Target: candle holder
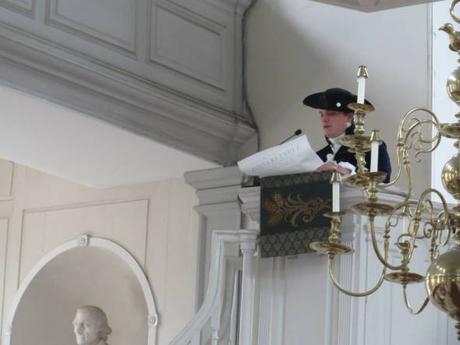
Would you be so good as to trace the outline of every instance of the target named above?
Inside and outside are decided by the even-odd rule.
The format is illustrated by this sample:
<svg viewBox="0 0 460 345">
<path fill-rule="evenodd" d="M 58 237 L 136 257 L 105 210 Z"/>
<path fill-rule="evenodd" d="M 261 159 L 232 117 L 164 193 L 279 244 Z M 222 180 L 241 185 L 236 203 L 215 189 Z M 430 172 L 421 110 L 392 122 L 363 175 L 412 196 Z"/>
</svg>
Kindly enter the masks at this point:
<svg viewBox="0 0 460 345">
<path fill-rule="evenodd" d="M 343 180 L 343 184 L 349 187 L 366 187 L 373 183 L 377 184 L 377 185 L 381 183 L 385 180 L 386 176 L 386 172 L 366 172 L 357 174 L 348 177 Z"/>
<path fill-rule="evenodd" d="M 366 113 L 374 111 L 375 109 L 372 105 L 368 104 L 354 103 L 350 103 L 349 105 L 348 103 L 348 108 L 354 111 L 361 111 Z"/>
<path fill-rule="evenodd" d="M 312 242 L 309 247 L 319 253 L 328 255 L 329 258 L 334 258 L 338 254 L 350 254 L 354 251 L 352 248 L 344 244 L 340 243 L 340 233 L 341 217 L 347 213 L 344 211 L 337 212 L 325 212 L 324 217 L 331 218 L 330 233 L 327 241 L 322 241 Z"/>
</svg>

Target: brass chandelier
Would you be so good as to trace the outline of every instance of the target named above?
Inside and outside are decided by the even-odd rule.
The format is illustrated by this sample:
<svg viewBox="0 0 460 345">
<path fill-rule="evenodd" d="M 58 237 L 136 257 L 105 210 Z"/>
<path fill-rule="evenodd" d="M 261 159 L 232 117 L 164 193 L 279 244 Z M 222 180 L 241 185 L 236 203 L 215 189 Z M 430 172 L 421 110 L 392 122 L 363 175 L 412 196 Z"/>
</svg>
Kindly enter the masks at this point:
<svg viewBox="0 0 460 345">
<path fill-rule="evenodd" d="M 399 125 L 397 139 L 397 153 L 398 165 L 396 177 L 384 185 L 385 173 L 376 171 L 376 148 L 379 142 L 378 131 L 372 131 L 371 135 L 365 133 L 364 122 L 367 113 L 374 110 L 372 106 L 363 103 L 363 84 L 367 74 L 366 68 L 361 66 L 358 73 L 358 101 L 347 106 L 354 111 L 356 129 L 354 134 L 343 137 L 340 143 L 354 153 L 358 164 L 356 174 L 346 178 L 342 182 L 339 173 L 334 172 L 331 181 L 333 185 L 333 210 L 325 215 L 331 219 L 330 233 L 327 241 L 311 243 L 311 248 L 328 256 L 328 271 L 332 282 L 341 292 L 354 297 L 365 297 L 377 291 L 385 280 L 402 285 L 405 305 L 412 314 L 420 314 L 430 301 L 456 321 L 457 334 L 460 341 L 460 137 L 460 112 L 454 116 L 459 120 L 455 123 L 440 123 L 433 112 L 424 108 L 415 108 L 406 113 Z M 341 218 L 347 212 L 338 210 L 338 189 L 339 183 L 362 190 L 367 200 L 352 206 L 350 211 L 367 216 L 372 246 L 375 254 L 382 266 L 382 272 L 375 286 L 366 291 L 360 292 L 349 291 L 340 285 L 334 274 L 334 260 L 337 255 L 351 253 L 353 249 L 342 243 L 340 239 Z M 438 146 L 442 137 L 456 140 L 454 145 L 458 152 L 443 166 L 442 181 L 444 187 L 457 201 L 457 206 L 449 206 L 441 192 L 429 187 L 415 200 L 413 199 L 411 157 L 419 160 L 420 155 L 432 153 Z M 405 173 L 408 183 L 406 196 L 400 203 L 393 205 L 379 202 L 378 190 L 394 185 Z M 431 263 L 424 277 L 410 270 L 410 265 L 419 240 L 427 240 L 430 244 L 429 248 Z M 408 302 L 407 289 L 408 284 L 425 282 L 427 297 L 419 309 L 415 311 Z M 450 99 L 460 106 L 460 66 L 450 74 L 447 83 L 447 92 Z M 396 249 L 400 252 L 401 260 L 398 264 L 390 263 L 389 256 L 391 235 L 398 223 L 403 217 L 410 221 L 401 234 L 396 234 L 393 239 Z M 460 32 L 454 30 L 453 24 L 446 24 L 440 29 L 449 35 L 449 48 L 460 56 Z M 376 231 L 375 220 L 378 216 L 387 218 L 382 236 L 382 248 L 379 247 Z M 450 6 L 450 15 L 456 23 L 460 23 L 460 18 L 453 12 L 460 0 L 453 0 Z M 372 149 L 371 171 L 366 168 L 365 154 Z M 441 211 L 437 211 L 431 199 L 435 195 L 440 201 Z M 428 129 L 433 129 L 431 136 L 426 134 Z M 443 253 L 443 248 L 451 248 Z"/>
</svg>

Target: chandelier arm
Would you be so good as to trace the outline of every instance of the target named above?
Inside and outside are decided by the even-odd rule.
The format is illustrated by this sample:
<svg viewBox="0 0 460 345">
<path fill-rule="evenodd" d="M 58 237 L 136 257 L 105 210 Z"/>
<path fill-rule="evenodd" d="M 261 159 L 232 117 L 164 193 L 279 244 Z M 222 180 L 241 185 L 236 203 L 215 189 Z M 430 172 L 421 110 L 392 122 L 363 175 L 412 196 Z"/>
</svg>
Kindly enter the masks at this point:
<svg viewBox="0 0 460 345">
<path fill-rule="evenodd" d="M 389 182 L 380 186 L 381 188 L 385 188 L 394 185 L 398 181 L 401 176 L 402 170 L 402 165 L 406 166 L 406 173 L 409 168 L 410 171 L 410 166 L 408 167 L 407 149 L 405 145 L 404 134 L 403 128 L 405 120 L 409 113 L 406 113 L 399 125 L 397 135 L 397 161 L 398 171 L 395 177 Z"/>
<path fill-rule="evenodd" d="M 379 188 L 386 188 L 395 184 L 401 176 L 402 170 L 402 166 L 404 165 L 408 179 L 408 191 L 406 199 L 407 201 L 409 199 L 412 193 L 412 183 L 410 163 L 408 156 L 408 150 L 413 149 L 416 151 L 415 156 L 417 160 L 419 155 L 423 153 L 430 153 L 436 149 L 439 145 L 441 138 L 438 128 L 439 128 L 439 121 L 436 115 L 430 110 L 426 108 L 413 108 L 406 113 L 399 125 L 397 139 L 397 159 L 398 171 L 396 176 L 388 183 L 380 185 Z M 438 130 L 435 136 L 428 140 L 423 138 L 419 133 L 418 136 L 416 130 L 420 130 L 423 126 L 431 124 Z M 415 122 L 405 129 L 405 125 L 413 114 L 420 111 L 427 113 L 431 116 L 431 120 L 421 120 L 414 118 L 411 119 Z M 430 144 L 434 144 L 430 149 L 424 149 L 419 144 L 414 147 L 414 143 L 409 141 L 409 139 L 413 139 L 416 137 L 415 143 Z"/>
<path fill-rule="evenodd" d="M 414 221 L 414 213 L 411 211 L 410 206 L 416 206 L 419 202 L 415 200 L 407 200 L 407 202 L 399 204 L 396 206 L 395 211 L 402 207 L 406 208 L 404 215 L 408 217 L 409 222 L 406 229 L 404 228 L 402 229 L 403 233 L 399 235 L 397 242 L 400 242 L 401 237 L 412 237 L 413 229 L 411 232 L 411 228 Z M 428 238 L 428 235 L 423 235 L 421 236 L 415 236 L 415 239 L 421 239 Z M 424 230 L 424 234 L 425 234 L 425 228 Z M 391 214 L 390 217 L 392 216 Z"/>
<path fill-rule="evenodd" d="M 416 240 L 428 238 L 425 228 L 427 224 L 424 224 L 423 229 L 423 235 L 419 236 L 418 234 L 420 225 L 423 203 L 428 201 L 428 205 L 430 206 L 430 211 L 433 212 L 432 202 L 429 200 L 425 200 L 425 197 L 432 193 L 436 194 L 441 199 L 441 203 L 443 206 L 444 212 L 441 214 L 446 214 L 446 223 L 449 229 L 447 237 L 445 241 L 440 245 L 445 246 L 449 242 L 452 232 L 449 221 L 449 215 L 446 201 L 440 192 L 435 189 L 430 188 L 424 191 L 421 196 L 417 204 L 415 215 L 415 219 L 412 234 L 410 234 L 411 240 L 410 247 L 408 255 L 408 261 L 412 260 L 413 253 L 416 247 Z M 436 251 L 438 246 L 436 242 L 440 229 L 433 225 L 433 218 L 431 218 L 430 224 L 432 228 L 431 255 L 431 260 L 433 260 Z M 405 237 L 401 235 L 398 238 L 398 244 L 401 237 Z M 441 238 L 441 233 L 438 238 Z"/>
<path fill-rule="evenodd" d="M 418 227 L 419 223 L 416 223 L 417 227 L 414 227 L 414 231 L 415 233 L 413 237 L 414 241 L 413 243 L 415 248 L 415 240 L 418 240 L 429 239 L 431 235 L 429 230 L 426 229 L 429 228 L 433 230 L 435 227 L 436 220 L 441 216 L 439 215 L 438 214 L 436 218 L 433 217 L 434 209 L 433 204 L 430 200 L 426 200 L 424 201 L 428 204 L 428 208 L 430 215 L 430 221 L 423 224 L 422 230 L 422 234 L 418 236 Z M 398 243 L 400 238 L 404 235 L 400 235 L 402 236 L 398 237 Z M 410 225 L 411 223 L 413 221 L 410 221 Z M 412 257 L 412 252 L 411 255 Z"/>
<path fill-rule="evenodd" d="M 417 247 L 416 244 L 417 236 L 415 235 L 411 238 L 412 240 L 411 244 L 410 242 L 409 250 L 407 258 L 407 264 L 409 264 L 412 259 L 413 255 L 414 252 Z"/>
<path fill-rule="evenodd" d="M 451 236 L 454 231 L 451 224 L 449 212 L 448 208 L 447 203 L 443 195 L 437 190 L 433 188 L 429 188 L 424 191 L 421 195 L 418 202 L 416 209 L 415 215 L 416 219 L 420 218 L 421 212 L 421 208 L 425 197 L 432 193 L 437 195 L 441 201 L 442 206 L 444 211 L 443 215 L 445 218 L 445 223 L 448 229 L 448 233 L 446 239 L 442 244 L 444 247 L 450 240 Z M 438 231 L 442 231 L 438 227 L 434 227 L 432 231 L 434 232 L 433 237 Z M 414 227 L 415 236 L 418 229 Z"/>
<path fill-rule="evenodd" d="M 452 18 L 458 23 L 460 23 L 460 18 L 457 16 L 455 14 L 454 9 L 455 11 L 455 7 L 460 1 L 458 0 L 454 0 L 451 4 L 449 10 L 449 12 Z"/>
<path fill-rule="evenodd" d="M 429 299 L 430 298 L 426 297 L 423 303 L 420 308 L 416 311 L 415 312 L 413 308 L 410 304 L 408 300 L 407 291 L 407 285 L 403 285 L 403 292 L 404 302 L 406 306 L 406 307 L 411 314 L 416 315 L 420 314 L 426 307 L 428 305 Z"/>
<path fill-rule="evenodd" d="M 329 257 L 328 260 L 328 267 L 329 275 L 333 284 L 338 290 L 347 295 L 353 297 L 365 297 L 370 295 L 379 289 L 382 284 L 383 283 L 386 271 L 386 267 L 383 268 L 381 275 L 378 281 L 375 286 L 370 289 L 366 291 L 361 292 L 357 292 L 349 291 L 342 287 L 336 278 L 334 274 L 333 265 L 333 258 Z"/>
<path fill-rule="evenodd" d="M 422 230 L 424 230 L 423 231 L 422 235 L 417 236 L 416 239 L 421 240 L 425 239 L 429 239 L 431 235 L 430 233 L 430 229 L 432 232 L 435 227 L 432 221 L 425 223 Z"/>
<path fill-rule="evenodd" d="M 431 201 L 423 199 L 431 192 L 437 193 L 441 199 L 444 208 L 444 212 L 442 212 L 437 216 L 437 220 L 447 212 L 447 205 L 441 194 L 438 191 L 429 189 L 425 192 L 417 203 L 417 211 L 418 217 L 416 217 L 412 231 L 408 233 L 404 233 L 398 236 L 396 243 L 403 245 L 403 239 L 407 237 L 410 238 L 405 243 L 409 244 L 407 258 L 408 263 L 412 258 L 416 245 L 416 241 L 420 239 L 429 238 L 426 228 L 426 223 L 423 227 L 423 235 L 418 235 L 420 224 L 420 215 L 422 211 L 422 207 L 427 207 L 431 214 L 433 211 L 433 205 Z M 371 218 L 370 223 L 372 243 L 375 254 L 382 264 L 388 268 L 394 270 L 401 270 L 405 267 L 404 263 L 399 266 L 391 265 L 388 261 L 383 258 L 379 249 L 376 237 L 375 224 Z M 385 247 L 385 253 L 387 250 L 389 236 L 388 235 L 391 229 L 391 219 L 398 210 L 415 203 L 412 201 L 406 201 L 397 205 L 389 216 L 385 225 L 384 243 Z M 438 229 L 434 224 L 434 220 L 432 216 L 430 223 L 433 230 L 431 247 L 432 253 L 432 259 L 437 247 Z M 448 237 L 445 241 L 446 244 L 449 241 L 451 232 L 449 231 Z M 424 206 L 425 201 L 428 205 Z"/>
<path fill-rule="evenodd" d="M 398 181 L 401 176 L 402 172 L 402 166 L 403 164 L 406 168 L 406 173 L 407 171 L 407 164 L 403 163 L 405 162 L 405 158 L 403 157 L 407 156 L 407 152 L 404 147 L 403 144 L 398 142 L 398 146 L 397 163 L 398 170 L 396 176 L 389 182 L 388 183 L 379 185 L 379 188 L 385 188 L 389 187 L 393 185 Z"/>
<path fill-rule="evenodd" d="M 438 246 L 437 239 L 437 232 L 433 232 L 431 240 L 430 255 L 430 261 L 433 262 L 437 257 L 439 253 L 438 252 L 439 244 Z M 441 234 L 439 236 L 441 239 Z"/>
<path fill-rule="evenodd" d="M 418 111 L 427 113 L 432 117 L 429 119 L 421 120 L 414 117 L 414 123 L 407 129 L 402 128 L 406 132 L 404 139 L 404 144 L 406 148 L 415 149 L 415 157 L 417 161 L 421 160 L 417 157 L 423 153 L 430 153 L 434 151 L 439 145 L 442 137 L 439 131 L 439 121 L 437 117 L 431 110 L 424 108 L 414 108 L 406 114 L 407 118 L 404 119 L 403 122 L 410 116 L 414 113 Z M 423 134 L 421 131 L 424 125 L 430 125 L 436 127 L 436 135 L 429 139 L 424 139 Z M 431 147 L 424 149 L 422 144 L 431 144 Z M 415 140 L 408 144 L 410 138 Z"/>
<path fill-rule="evenodd" d="M 409 181 L 411 181 L 411 182 L 408 183 L 407 190 L 405 198 L 403 202 L 408 202 L 410 199 L 412 195 L 413 188 L 412 186 L 412 174 L 411 167 L 409 163 L 408 163 L 406 164 L 405 165 L 405 169 L 408 182 Z"/>
<path fill-rule="evenodd" d="M 402 264 L 397 266 L 391 264 L 387 261 L 388 255 L 388 249 L 389 245 L 388 241 L 389 237 L 389 228 L 385 228 L 384 239 L 384 255 L 383 257 L 378 246 L 377 240 L 375 232 L 375 225 L 373 217 L 368 217 L 370 218 L 369 222 L 370 224 L 371 240 L 374 251 L 378 259 L 382 264 L 385 268 L 388 268 L 392 270 L 400 270 L 406 265 Z"/>
<path fill-rule="evenodd" d="M 410 110 L 404 115 L 402 120 L 400 123 L 398 130 L 398 139 L 400 138 L 404 138 L 405 143 L 406 142 L 408 138 L 407 134 L 403 134 L 409 130 L 404 128 L 405 123 L 409 118 L 411 115 L 419 111 L 428 113 L 432 118 L 431 120 L 421 120 L 414 118 L 414 120 L 418 122 L 415 126 L 420 126 L 421 124 L 426 123 L 433 122 L 433 123 L 437 128 L 439 124 L 439 121 L 435 113 L 429 109 L 428 108 L 418 107 L 419 108 L 414 108 Z M 433 140 L 432 138 L 432 141 L 438 140 L 438 138 L 440 139 L 439 131 Z M 429 142 L 431 141 L 427 141 L 425 142 Z"/>
<path fill-rule="evenodd" d="M 408 214 L 404 213 L 404 216 L 407 215 L 410 217 L 413 215 L 410 213 L 410 207 L 412 205 L 416 205 L 417 203 L 416 201 L 412 200 L 407 200 L 407 198 L 404 199 L 404 200 L 396 205 L 388 216 L 385 224 L 385 228 L 386 232 L 390 232 L 391 230 L 390 228 L 394 227 L 399 224 L 399 219 L 398 217 L 396 223 L 392 224 L 391 220 L 395 215 L 399 217 L 403 217 L 403 214 L 398 215 L 396 214 L 400 209 L 404 208 L 405 210 L 408 209 L 409 211 L 405 211 L 405 212 L 409 212 Z M 398 238 L 404 235 L 408 235 L 403 233 Z M 408 227 L 408 228 L 409 230 L 411 222 Z"/>
<path fill-rule="evenodd" d="M 442 242 L 440 244 L 441 247 L 443 247 L 447 245 L 451 239 L 453 233 L 454 232 L 449 229 L 447 232 L 447 234 L 446 239 Z M 440 232 L 439 233 L 439 238 L 441 242 L 442 236 L 442 229 L 436 229 L 435 232 L 436 233 Z"/>
</svg>

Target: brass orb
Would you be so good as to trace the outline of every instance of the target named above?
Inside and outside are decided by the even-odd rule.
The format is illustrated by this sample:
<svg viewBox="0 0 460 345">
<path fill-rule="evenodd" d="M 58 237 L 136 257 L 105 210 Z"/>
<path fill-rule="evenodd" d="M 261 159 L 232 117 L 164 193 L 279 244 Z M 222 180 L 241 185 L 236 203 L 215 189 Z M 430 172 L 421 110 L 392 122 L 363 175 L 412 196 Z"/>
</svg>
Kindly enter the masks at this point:
<svg viewBox="0 0 460 345">
<path fill-rule="evenodd" d="M 425 280 L 426 288 L 431 302 L 438 308 L 442 310 L 455 320 L 460 321 L 460 248 L 458 246 L 441 255 L 432 263 L 428 269 Z"/>
<path fill-rule="evenodd" d="M 456 155 L 450 159 L 445 165 L 442 172 L 442 182 L 444 187 L 455 199 L 460 200 L 460 182 L 459 169 L 460 165 L 459 155 Z"/>
<path fill-rule="evenodd" d="M 452 72 L 449 76 L 446 87 L 447 87 L 447 92 L 450 99 L 460 106 L 460 68 L 458 68 Z"/>
</svg>

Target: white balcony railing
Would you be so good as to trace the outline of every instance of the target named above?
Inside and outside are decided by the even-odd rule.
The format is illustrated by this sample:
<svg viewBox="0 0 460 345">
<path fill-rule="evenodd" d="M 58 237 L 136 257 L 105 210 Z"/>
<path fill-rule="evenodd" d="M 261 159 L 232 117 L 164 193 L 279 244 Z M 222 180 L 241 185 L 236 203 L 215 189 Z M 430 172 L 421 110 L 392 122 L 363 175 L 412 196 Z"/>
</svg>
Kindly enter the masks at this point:
<svg viewBox="0 0 460 345">
<path fill-rule="evenodd" d="M 211 263 L 208 282 L 208 286 L 204 301 L 198 313 L 170 343 L 170 345 L 197 345 L 202 344 L 202 331 L 210 322 L 211 330 L 211 345 L 222 344 L 223 322 L 221 322 L 226 284 L 225 279 L 229 266 L 229 258 L 226 254 L 226 246 L 238 244 L 242 254 L 242 258 L 239 262 L 239 271 L 241 271 L 241 299 L 238 307 L 238 298 L 233 298 L 230 315 L 230 320 L 226 320 L 230 329 L 237 331 L 237 335 L 228 335 L 226 344 L 250 345 L 254 344 L 254 320 L 253 316 L 254 308 L 255 277 L 254 270 L 254 264 L 258 231 L 246 230 L 235 230 L 231 231 L 214 231 L 212 235 L 211 254 Z M 234 293 L 238 294 L 237 279 L 233 279 L 232 285 Z"/>
</svg>

